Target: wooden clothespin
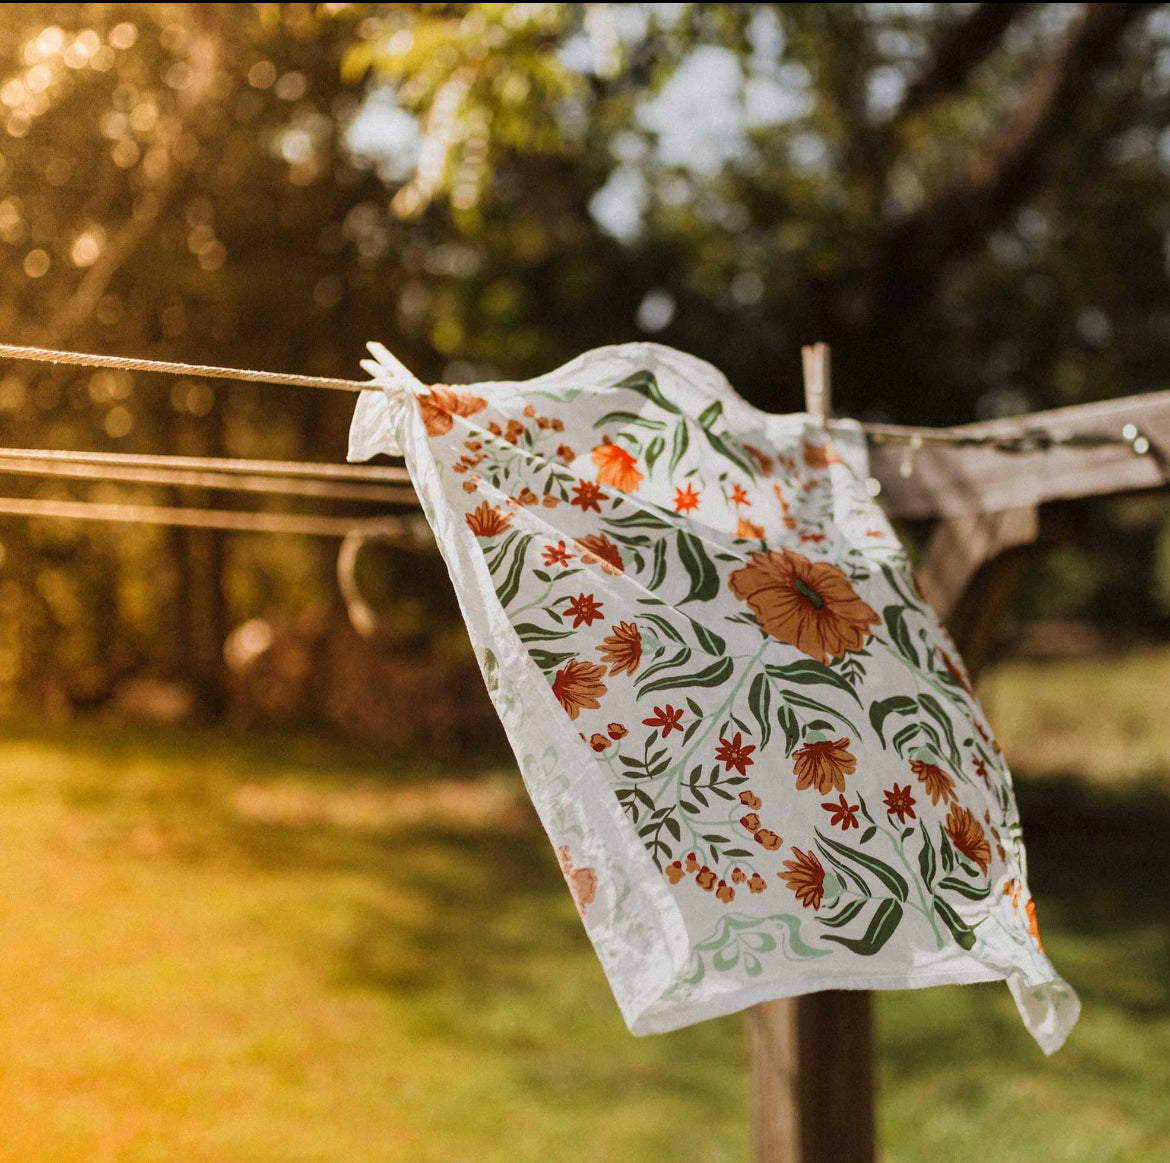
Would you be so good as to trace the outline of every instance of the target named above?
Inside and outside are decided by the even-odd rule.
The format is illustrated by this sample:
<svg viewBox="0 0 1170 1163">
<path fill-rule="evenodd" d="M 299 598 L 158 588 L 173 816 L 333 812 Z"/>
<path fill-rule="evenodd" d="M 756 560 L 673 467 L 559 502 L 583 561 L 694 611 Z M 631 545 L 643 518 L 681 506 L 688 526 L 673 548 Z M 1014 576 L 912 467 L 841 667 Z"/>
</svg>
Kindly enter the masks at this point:
<svg viewBox="0 0 1170 1163">
<path fill-rule="evenodd" d="M 801 347 L 806 410 L 821 427 L 827 427 L 831 408 L 830 367 L 830 353 L 828 344 L 821 342 Z"/>
</svg>

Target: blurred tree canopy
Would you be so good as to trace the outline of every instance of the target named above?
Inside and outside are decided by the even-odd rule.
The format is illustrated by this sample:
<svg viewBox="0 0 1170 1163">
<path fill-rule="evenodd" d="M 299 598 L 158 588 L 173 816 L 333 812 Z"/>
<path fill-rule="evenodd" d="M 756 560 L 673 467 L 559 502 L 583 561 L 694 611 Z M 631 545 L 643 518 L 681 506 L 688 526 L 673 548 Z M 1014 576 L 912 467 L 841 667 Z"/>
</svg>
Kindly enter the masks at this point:
<svg viewBox="0 0 1170 1163">
<path fill-rule="evenodd" d="M 11 341 L 352 377 L 366 339 L 383 340 L 424 378 L 452 381 L 534 375 L 594 345 L 651 337 L 713 360 L 754 403 L 780 412 L 800 407 L 798 345 L 819 338 L 833 343 L 836 406 L 857 416 L 937 424 L 1159 388 L 1170 347 L 1170 8 L 1137 4 L 34 4 L 0 6 L 0 336 Z M 0 690 L 64 707 L 101 703 L 129 676 L 194 676 L 209 708 L 223 703 L 223 637 L 244 619 L 278 611 L 327 626 L 337 620 L 331 546 L 302 540 L 8 522 L 0 532 Z M 352 400 L 319 393 L 13 365 L 0 371 L 0 418 L 8 445 L 340 459 Z M 1152 617 L 1151 575 L 1106 559 L 1069 608 L 1129 584 Z M 176 500 L 163 492 L 102 484 L 83 495 Z M 71 495 L 77 488 L 14 483 L 26 495 Z"/>
</svg>

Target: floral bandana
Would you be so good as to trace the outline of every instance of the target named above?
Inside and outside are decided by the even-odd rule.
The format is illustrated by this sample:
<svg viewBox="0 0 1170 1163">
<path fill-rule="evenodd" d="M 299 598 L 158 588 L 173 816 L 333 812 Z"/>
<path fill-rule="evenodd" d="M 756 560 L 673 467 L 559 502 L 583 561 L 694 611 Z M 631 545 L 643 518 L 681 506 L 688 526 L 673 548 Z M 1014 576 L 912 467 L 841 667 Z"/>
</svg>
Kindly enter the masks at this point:
<svg viewBox="0 0 1170 1163">
<path fill-rule="evenodd" d="M 384 391 L 363 393 L 352 423 L 350 460 L 402 453 L 450 572 L 487 685 L 623 1015 L 635 1034 L 665 1031 L 771 999 L 827 989 L 885 989 L 1006 979 L 1029 1030 L 1047 1053 L 1059 1047 L 1077 1018 L 1080 1004 L 1042 952 L 1010 776 L 953 645 L 922 595 L 888 521 L 868 494 L 865 441 L 857 424 L 834 422 L 833 441 L 807 414 L 769 415 L 744 402 L 712 366 L 664 346 L 633 344 L 592 351 L 553 373 L 526 382 L 424 387 L 376 344 L 366 365 Z"/>
</svg>

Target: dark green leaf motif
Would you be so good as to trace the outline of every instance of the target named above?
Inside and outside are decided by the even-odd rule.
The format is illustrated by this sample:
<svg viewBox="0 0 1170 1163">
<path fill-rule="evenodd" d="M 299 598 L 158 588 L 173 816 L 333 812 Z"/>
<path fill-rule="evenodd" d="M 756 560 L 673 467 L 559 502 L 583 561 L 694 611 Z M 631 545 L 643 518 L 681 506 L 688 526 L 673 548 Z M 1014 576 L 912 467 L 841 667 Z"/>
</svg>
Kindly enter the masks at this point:
<svg viewBox="0 0 1170 1163">
<path fill-rule="evenodd" d="M 880 901 L 863 936 L 859 938 L 852 938 L 831 934 L 823 935 L 823 940 L 838 943 L 863 956 L 872 956 L 881 950 L 897 929 L 903 915 L 902 905 L 896 900 L 886 897 Z"/>
<path fill-rule="evenodd" d="M 693 601 L 709 601 L 719 593 L 719 577 L 715 566 L 706 552 L 700 539 L 688 531 L 680 530 L 677 535 L 676 545 L 679 557 L 689 577 L 690 585 L 687 595 L 682 599 L 683 603 Z"/>
<path fill-rule="evenodd" d="M 883 746 L 887 746 L 882 729 L 885 721 L 891 714 L 907 715 L 913 713 L 917 710 L 917 703 L 913 698 L 903 695 L 896 695 L 886 699 L 877 701 L 871 705 L 869 713 L 870 722 Z"/>
</svg>

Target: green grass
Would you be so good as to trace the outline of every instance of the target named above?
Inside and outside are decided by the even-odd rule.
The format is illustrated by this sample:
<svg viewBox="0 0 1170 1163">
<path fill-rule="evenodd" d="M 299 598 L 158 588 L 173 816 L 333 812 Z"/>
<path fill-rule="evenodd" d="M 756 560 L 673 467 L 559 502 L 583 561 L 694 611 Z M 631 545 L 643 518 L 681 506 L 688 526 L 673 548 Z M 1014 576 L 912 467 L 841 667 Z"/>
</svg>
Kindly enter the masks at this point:
<svg viewBox="0 0 1170 1163">
<path fill-rule="evenodd" d="M 545 841 L 512 770 L 462 770 L 301 736 L 78 726 L 48 730 L 9 727 L 0 754 L 0 1157 L 22 1163 L 211 1163 L 493 1163 L 747 1159 L 742 1022 L 733 1016 L 662 1037 L 633 1039 L 624 1028 Z M 879 995 L 880 1126 L 885 1158 L 899 1163 L 1056 1160 L 1129 1163 L 1170 1159 L 1170 947 L 1165 891 L 1170 878 L 1170 720 L 1158 710 L 1170 688 L 1170 654 L 1130 660 L 1006 668 L 986 684 L 1016 771 L 1046 946 L 1081 993 L 1086 1013 L 1065 1050 L 1046 1061 L 1023 1030 L 1002 985 Z M 1069 730 L 1085 734 L 1077 753 L 1061 742 Z"/>
</svg>

